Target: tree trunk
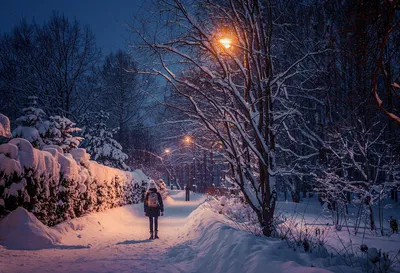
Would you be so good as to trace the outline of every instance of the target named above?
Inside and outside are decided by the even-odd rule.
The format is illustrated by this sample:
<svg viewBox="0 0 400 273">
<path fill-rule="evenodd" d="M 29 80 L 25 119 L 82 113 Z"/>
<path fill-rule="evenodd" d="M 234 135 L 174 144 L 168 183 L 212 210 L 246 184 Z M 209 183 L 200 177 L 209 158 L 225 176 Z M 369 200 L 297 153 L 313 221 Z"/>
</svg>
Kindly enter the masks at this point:
<svg viewBox="0 0 400 273">
<path fill-rule="evenodd" d="M 375 226 L 372 207 L 369 203 L 368 208 L 369 206 L 370 218 L 370 227 L 371 231 L 375 230 Z"/>
<path fill-rule="evenodd" d="M 264 209 L 262 212 L 262 223 L 261 221 L 262 227 L 262 231 L 263 235 L 269 237 L 271 236 L 274 229 L 273 224 L 273 220 L 274 210 L 272 209 L 266 208 L 262 208 Z"/>
<path fill-rule="evenodd" d="M 295 203 L 299 203 L 300 201 L 300 194 L 298 190 L 294 190 L 293 192 L 292 190 L 292 201 Z"/>
<path fill-rule="evenodd" d="M 207 184 L 208 180 L 208 176 L 207 159 L 207 155 L 206 151 L 204 151 L 203 158 L 203 171 L 202 180 L 201 191 L 204 192 L 204 190 Z"/>
<path fill-rule="evenodd" d="M 213 156 L 213 152 L 210 152 L 210 186 L 212 186 L 214 182 L 214 165 Z"/>
</svg>

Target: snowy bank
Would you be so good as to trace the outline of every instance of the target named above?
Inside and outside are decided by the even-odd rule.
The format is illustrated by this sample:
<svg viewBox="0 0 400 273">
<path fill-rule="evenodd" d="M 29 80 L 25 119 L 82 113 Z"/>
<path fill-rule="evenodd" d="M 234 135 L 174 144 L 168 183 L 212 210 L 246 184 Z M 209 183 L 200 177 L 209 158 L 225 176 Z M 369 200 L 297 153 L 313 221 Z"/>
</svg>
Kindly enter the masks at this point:
<svg viewBox="0 0 400 273">
<path fill-rule="evenodd" d="M 185 272 L 243 273 L 241 272 L 264 273 L 268 268 L 268 272 L 281 273 L 325 273 L 332 272 L 334 265 L 330 265 L 326 257 L 322 257 L 315 253 L 306 253 L 299 250 L 295 251 L 287 246 L 286 242 L 278 239 L 255 236 L 251 233 L 234 228 L 223 215 L 215 214 L 206 202 L 193 212 L 190 215 L 184 229 L 186 232 L 185 236 L 191 240 L 173 247 L 168 250 L 167 256 L 172 262 L 177 264 Z M 357 272 L 349 268 L 345 267 L 345 272 Z M 337 266 L 333 272 L 338 271 Z"/>
<path fill-rule="evenodd" d="M 43 224 L 32 214 L 20 206 L 0 221 L 0 243 L 5 247 L 9 249 L 29 250 L 33 250 L 57 247 L 61 242 L 61 236 L 57 232 L 52 230 Z"/>
</svg>

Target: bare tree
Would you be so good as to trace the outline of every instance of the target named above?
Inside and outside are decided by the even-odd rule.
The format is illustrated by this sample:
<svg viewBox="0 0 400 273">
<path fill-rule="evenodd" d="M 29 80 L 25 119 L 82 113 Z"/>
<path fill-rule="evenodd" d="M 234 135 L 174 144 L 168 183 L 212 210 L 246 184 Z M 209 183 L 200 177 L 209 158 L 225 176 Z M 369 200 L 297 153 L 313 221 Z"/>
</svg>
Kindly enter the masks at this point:
<svg viewBox="0 0 400 273">
<path fill-rule="evenodd" d="M 347 216 L 348 212 L 348 206 L 351 202 L 358 205 L 360 213 L 365 208 L 369 217 L 370 229 L 375 231 L 376 225 L 372 207 L 378 205 L 380 210 L 383 209 L 381 200 L 386 199 L 388 190 L 398 187 L 398 182 L 395 178 L 395 174 L 398 167 L 398 157 L 389 141 L 385 141 L 383 136 L 386 128 L 382 124 L 377 115 L 372 126 L 366 127 L 361 118 L 356 124 L 340 124 L 331 128 L 327 132 L 326 150 L 321 155 L 319 163 L 320 170 L 316 179 L 316 189 L 323 201 L 327 202 L 330 209 L 333 215 L 334 223 L 338 228 L 341 224 L 342 217 Z M 380 223 L 384 220 L 379 213 Z M 355 227 L 357 232 L 358 226 Z"/>
<path fill-rule="evenodd" d="M 397 42 L 395 41 L 391 42 L 400 34 L 398 28 L 400 23 L 398 15 L 396 17 L 396 11 L 400 10 L 400 6 L 398 2 L 394 1 L 383 0 L 381 1 L 376 1 L 380 4 L 377 13 L 377 39 L 375 65 L 375 69 L 372 75 L 372 94 L 378 106 L 388 118 L 400 125 L 400 118 L 399 109 L 395 108 L 396 103 L 394 101 L 400 97 L 400 84 L 394 80 L 400 81 L 399 76 L 393 75 L 391 70 L 392 60 L 395 56 L 391 50 L 390 44 Z M 379 94 L 379 86 L 383 89 L 387 90 L 386 102 L 384 103 L 383 96 Z M 379 85 L 379 76 L 383 76 L 383 83 Z"/>
<path fill-rule="evenodd" d="M 92 88 L 87 88 L 86 84 L 93 74 L 93 69 L 100 56 L 100 50 L 96 47 L 94 36 L 88 27 L 82 28 L 77 20 L 71 22 L 65 17 L 55 13 L 42 27 L 36 23 L 29 24 L 24 21 L 9 35 L 4 35 L 0 41 L 0 77 L 2 84 L 0 89 L 5 96 L 4 100 L 9 100 L 8 105 L 15 105 L 19 103 L 22 97 L 26 97 L 30 95 L 35 95 L 39 97 L 42 105 L 46 106 L 45 111 L 52 115 L 57 114 L 65 116 L 76 115 L 82 108 L 82 103 L 89 105 L 93 102 L 91 99 L 96 91 Z"/>
<path fill-rule="evenodd" d="M 102 77 L 104 90 L 102 93 L 102 100 L 101 104 L 103 109 L 107 110 L 111 115 L 111 120 L 115 121 L 113 125 L 119 127 L 117 139 L 121 143 L 128 132 L 128 127 L 140 122 L 140 110 L 145 98 L 145 93 L 139 88 L 139 81 L 136 69 L 136 65 L 130 55 L 119 50 L 116 54 L 112 53 L 106 57 L 106 59 L 102 69 Z"/>
<path fill-rule="evenodd" d="M 199 121 L 223 146 L 225 159 L 229 164 L 233 179 L 244 195 L 251 207 L 257 215 L 264 235 L 271 236 L 273 229 L 273 220 L 276 199 L 275 188 L 276 177 L 297 172 L 283 164 L 281 159 L 286 153 L 297 159 L 297 163 L 318 154 L 318 149 L 307 143 L 306 154 L 298 154 L 284 147 L 284 144 L 277 141 L 277 135 L 284 134 L 295 142 L 295 136 L 290 135 L 290 125 L 294 117 L 301 117 L 297 103 L 290 98 L 291 89 L 288 84 L 296 79 L 311 80 L 316 73 L 315 69 L 308 67 L 306 61 L 323 53 L 325 49 L 311 51 L 307 48 L 300 52 L 297 59 L 289 63 L 275 64 L 280 60 L 273 55 L 282 53 L 275 48 L 279 46 L 274 40 L 274 16 L 272 3 L 262 3 L 256 0 L 202 1 L 195 6 L 185 6 L 180 0 L 159 2 L 161 15 L 174 27 L 173 38 L 165 39 L 160 35 L 153 37 L 146 36 L 144 31 L 133 29 L 141 38 L 144 43 L 138 47 L 148 49 L 149 54 L 158 58 L 145 73 L 160 76 L 167 80 L 176 92 L 191 104 L 180 109 L 193 119 Z M 313 134 L 308 128 L 299 126 L 297 131 L 303 137 L 318 142 L 318 136 Z M 178 64 L 182 73 L 174 73 Z M 163 14 L 166 10 L 171 11 L 168 15 Z M 303 122 L 299 118 L 298 125 Z"/>
</svg>

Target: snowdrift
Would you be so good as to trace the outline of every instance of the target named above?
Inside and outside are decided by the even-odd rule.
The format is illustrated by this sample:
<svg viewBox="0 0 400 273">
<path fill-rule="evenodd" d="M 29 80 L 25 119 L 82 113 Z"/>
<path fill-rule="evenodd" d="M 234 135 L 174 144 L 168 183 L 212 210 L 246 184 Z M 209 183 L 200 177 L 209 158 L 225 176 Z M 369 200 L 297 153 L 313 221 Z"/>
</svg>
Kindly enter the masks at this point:
<svg viewBox="0 0 400 273">
<path fill-rule="evenodd" d="M 30 250 L 34 250 L 57 247 L 61 242 L 61 236 L 56 232 L 52 230 L 43 224 L 32 214 L 20 206 L 0 221 L 0 243 L 8 249 Z"/>
<path fill-rule="evenodd" d="M 285 242 L 277 239 L 259 237 L 247 232 L 236 229 L 228 224 L 222 215 L 219 215 L 212 211 L 207 202 L 191 213 L 185 226 L 186 236 L 190 240 L 180 245 L 173 247 L 168 250 L 167 257 L 174 263 L 176 263 L 187 272 L 242 273 L 242 272 L 263 273 L 268 269 L 268 272 L 281 273 L 327 273 L 332 271 L 324 269 L 323 258 L 319 258 L 311 254 L 293 250 L 289 248 Z"/>
</svg>

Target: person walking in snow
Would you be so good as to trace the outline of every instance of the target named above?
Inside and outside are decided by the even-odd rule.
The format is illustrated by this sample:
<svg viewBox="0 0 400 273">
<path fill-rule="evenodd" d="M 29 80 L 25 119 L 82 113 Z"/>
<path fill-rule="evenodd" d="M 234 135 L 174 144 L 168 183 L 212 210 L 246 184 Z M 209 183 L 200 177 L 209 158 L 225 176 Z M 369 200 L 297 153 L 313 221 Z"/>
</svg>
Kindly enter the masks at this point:
<svg viewBox="0 0 400 273">
<path fill-rule="evenodd" d="M 161 195 L 157 190 L 156 186 L 153 180 L 150 180 L 149 184 L 149 188 L 146 194 L 144 202 L 144 211 L 146 216 L 149 217 L 150 229 L 150 240 L 155 239 L 159 239 L 158 234 L 158 217 L 164 215 L 164 210 L 163 201 Z M 154 224 L 154 228 L 153 230 L 153 226 Z"/>
<path fill-rule="evenodd" d="M 186 184 L 185 189 L 185 193 L 186 193 L 185 197 L 185 201 L 190 201 L 190 188 L 188 184 Z"/>
</svg>

